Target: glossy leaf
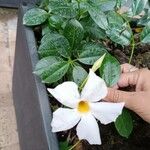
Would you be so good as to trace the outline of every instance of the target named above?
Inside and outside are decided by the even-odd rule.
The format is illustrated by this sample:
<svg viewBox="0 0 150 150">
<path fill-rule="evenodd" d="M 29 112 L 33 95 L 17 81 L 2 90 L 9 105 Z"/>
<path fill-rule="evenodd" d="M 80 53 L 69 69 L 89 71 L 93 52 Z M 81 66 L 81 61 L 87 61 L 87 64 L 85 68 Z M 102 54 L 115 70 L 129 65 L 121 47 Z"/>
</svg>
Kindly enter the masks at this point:
<svg viewBox="0 0 150 150">
<path fill-rule="evenodd" d="M 139 15 L 144 9 L 146 5 L 147 1 L 148 0 L 133 0 L 132 5 L 132 12 L 134 16 L 137 15 Z"/>
<path fill-rule="evenodd" d="M 62 0 L 52 0 L 49 2 L 49 6 L 48 7 L 51 12 L 56 15 L 60 15 L 60 16 L 68 19 L 76 17 L 77 13 L 76 9 L 74 8 L 72 3 L 67 3 L 66 1 Z"/>
<path fill-rule="evenodd" d="M 126 109 L 125 108 L 122 112 L 122 114 L 117 118 L 115 122 L 115 126 L 119 134 L 124 137 L 128 138 L 131 133 L 133 129 L 133 123 L 132 118 L 128 110 Z"/>
<path fill-rule="evenodd" d="M 56 15 L 52 15 L 48 18 L 49 24 L 52 28 L 53 27 L 57 29 L 61 29 L 61 27 L 64 21 L 64 18 L 60 17 L 62 16 Z"/>
<path fill-rule="evenodd" d="M 76 4 L 76 10 L 78 10 L 78 14 L 79 20 L 82 18 L 86 17 L 87 15 L 88 17 L 88 8 L 87 3 L 83 0 L 84 1 L 81 0 L 80 3 L 80 11 L 79 8 L 79 2 L 78 4 L 77 0 L 74 0 L 76 1 L 72 3 L 74 3 L 75 6 Z"/>
<path fill-rule="evenodd" d="M 120 8 L 126 5 L 126 4 L 128 0 L 117 0 L 116 3 L 116 8 Z"/>
<path fill-rule="evenodd" d="M 75 66 L 73 69 L 73 81 L 80 86 L 84 80 L 85 80 L 88 75 L 88 74 L 85 69 L 80 66 Z"/>
<path fill-rule="evenodd" d="M 46 34 L 54 32 L 49 28 L 50 27 L 46 24 L 45 23 L 42 27 L 42 36 L 46 35 Z"/>
<path fill-rule="evenodd" d="M 112 27 L 117 27 L 115 28 L 122 26 L 123 26 L 124 22 L 123 18 L 117 13 L 114 11 L 109 11 L 107 15 L 109 25 L 110 29 Z"/>
<path fill-rule="evenodd" d="M 68 40 L 72 49 L 80 44 L 81 40 L 82 40 L 84 35 L 84 31 L 82 26 L 79 21 L 75 20 L 77 19 L 73 19 L 69 21 L 65 27 L 64 31 L 64 35 Z"/>
<path fill-rule="evenodd" d="M 140 25 L 145 26 L 150 25 L 150 14 L 144 16 L 138 21 L 138 25 Z"/>
<path fill-rule="evenodd" d="M 126 26 L 123 30 L 123 27 L 122 29 L 116 28 L 111 28 L 106 31 L 107 36 L 114 42 L 120 44 L 121 45 L 125 45 L 126 46 L 130 45 L 131 37 L 131 32 Z"/>
<path fill-rule="evenodd" d="M 101 11 L 106 11 L 113 10 L 116 4 L 116 1 L 112 0 L 87 0 L 87 1 L 89 5 L 98 7 Z"/>
<path fill-rule="evenodd" d="M 68 150 L 72 147 L 68 145 L 70 144 L 66 141 L 62 142 L 59 142 L 59 146 L 60 150 Z"/>
<path fill-rule="evenodd" d="M 63 59 L 59 57 L 49 56 L 50 57 L 46 57 L 40 60 L 37 64 L 35 68 L 35 69 L 34 73 L 39 76 L 42 80 L 43 83 L 48 83 L 50 84 L 55 82 L 61 79 L 66 73 L 69 67 L 69 66 L 68 62 L 64 61 Z"/>
<path fill-rule="evenodd" d="M 91 43 L 87 43 L 86 45 L 85 43 L 79 53 L 78 60 L 83 63 L 85 64 L 92 65 L 103 55 L 105 54 L 103 53 L 107 53 L 107 50 L 100 44 Z"/>
<path fill-rule="evenodd" d="M 99 27 L 92 19 L 88 17 L 89 18 L 87 18 L 83 20 L 82 21 L 83 27 L 84 25 L 85 32 L 87 32 L 90 38 L 91 37 L 93 39 L 97 39 L 95 40 L 100 39 L 105 39 L 106 38 L 106 34 L 104 30 Z"/>
<path fill-rule="evenodd" d="M 149 24 L 150 24 L 150 9 L 146 8 L 145 8 L 143 12 L 144 12 L 144 14 L 138 21 L 138 25 L 142 25 L 145 26 Z"/>
<path fill-rule="evenodd" d="M 122 17 L 117 13 L 114 11 L 109 11 L 107 14 L 108 24 L 109 28 L 106 31 L 107 36 L 112 40 L 112 41 L 121 45 L 125 45 L 126 46 L 130 44 L 131 36 L 131 32 L 127 25 L 124 21 Z"/>
<path fill-rule="evenodd" d="M 48 14 L 45 10 L 37 8 L 33 8 L 33 9 L 28 10 L 25 14 L 23 18 L 23 24 L 30 26 L 38 25 L 43 23 L 44 22 L 45 22 L 49 15 Z"/>
<path fill-rule="evenodd" d="M 144 13 L 145 13 L 143 17 L 139 19 L 138 24 L 139 25 L 141 25 L 145 26 L 150 25 L 150 9 L 144 9 Z"/>
<path fill-rule="evenodd" d="M 114 10 L 114 8 L 116 4 L 116 0 L 103 0 L 105 1 L 101 1 L 103 2 L 100 6 L 100 10 L 103 11 L 107 11 Z"/>
<path fill-rule="evenodd" d="M 106 15 L 99 9 L 96 7 L 91 7 L 93 6 L 89 7 L 89 13 L 91 17 L 97 25 L 101 28 L 105 30 L 108 28 L 108 24 Z"/>
<path fill-rule="evenodd" d="M 118 81 L 120 77 L 121 70 L 120 65 L 116 58 L 110 55 L 111 54 L 106 54 L 106 55 L 101 66 L 99 70 L 100 72 L 101 77 L 104 79 L 108 87 L 110 87 L 116 84 Z"/>
<path fill-rule="evenodd" d="M 46 6 L 49 4 L 49 0 L 42 0 L 40 4 L 40 8 L 48 7 Z"/>
<path fill-rule="evenodd" d="M 40 56 L 40 57 L 44 57 L 53 55 L 55 56 L 62 55 L 64 57 L 68 58 L 70 54 L 68 53 L 70 53 L 69 50 L 70 48 L 68 40 L 63 36 L 59 34 L 55 33 L 50 33 L 48 34 L 47 34 L 42 38 L 40 48 L 39 46 L 38 52 Z"/>
<path fill-rule="evenodd" d="M 144 43 L 150 43 L 150 25 L 149 25 L 145 27 L 144 26 L 142 33 L 141 32 L 141 36 L 140 39 L 141 37 L 141 42 Z"/>
</svg>

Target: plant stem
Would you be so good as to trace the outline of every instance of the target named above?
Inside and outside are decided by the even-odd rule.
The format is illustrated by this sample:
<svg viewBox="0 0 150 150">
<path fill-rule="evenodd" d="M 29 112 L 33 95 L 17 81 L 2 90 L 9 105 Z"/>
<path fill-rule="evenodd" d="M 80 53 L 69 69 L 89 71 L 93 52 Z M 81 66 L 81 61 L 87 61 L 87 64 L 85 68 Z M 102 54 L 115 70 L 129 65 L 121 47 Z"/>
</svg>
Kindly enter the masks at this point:
<svg viewBox="0 0 150 150">
<path fill-rule="evenodd" d="M 80 142 L 80 140 L 72 146 L 69 150 L 73 150 L 73 148 L 75 148 Z"/>
<path fill-rule="evenodd" d="M 129 63 L 130 65 L 133 57 L 133 56 L 135 48 L 135 44 L 134 35 L 132 31 L 132 29 L 129 22 L 125 17 L 120 14 L 119 14 L 127 23 L 127 24 L 130 29 L 132 33 L 130 34 L 132 34 L 131 37 L 131 45 L 132 49 L 131 50 L 131 54 L 129 59 Z"/>
<path fill-rule="evenodd" d="M 131 47 L 132 45 L 131 53 L 129 61 L 129 63 L 130 65 L 133 57 L 133 56 L 135 48 L 135 41 L 133 36 L 132 39 L 132 43 Z"/>
<path fill-rule="evenodd" d="M 68 61 L 68 63 L 73 67 L 74 67 L 74 63 L 73 65 L 74 60 L 72 60 L 69 56 Z"/>
<path fill-rule="evenodd" d="M 78 18 L 80 18 L 81 12 L 80 4 L 80 0 L 77 0 L 78 6 Z"/>
<path fill-rule="evenodd" d="M 81 91 L 86 83 L 88 79 L 88 75 L 82 83 L 80 87 L 79 86 L 79 91 Z"/>
</svg>

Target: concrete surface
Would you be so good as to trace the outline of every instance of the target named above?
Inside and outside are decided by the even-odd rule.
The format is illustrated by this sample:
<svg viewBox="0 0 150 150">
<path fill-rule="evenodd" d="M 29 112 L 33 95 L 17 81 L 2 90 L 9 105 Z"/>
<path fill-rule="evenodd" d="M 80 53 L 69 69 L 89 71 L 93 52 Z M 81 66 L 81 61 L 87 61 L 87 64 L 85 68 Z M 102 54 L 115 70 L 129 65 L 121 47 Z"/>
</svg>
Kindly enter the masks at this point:
<svg viewBox="0 0 150 150">
<path fill-rule="evenodd" d="M 15 46 L 16 35 L 17 17 L 17 10 L 13 9 L 0 8 L 0 150 L 19 150 L 19 142 L 17 130 L 16 119 L 15 112 L 13 104 L 12 95 L 12 75 L 14 58 Z"/>
</svg>

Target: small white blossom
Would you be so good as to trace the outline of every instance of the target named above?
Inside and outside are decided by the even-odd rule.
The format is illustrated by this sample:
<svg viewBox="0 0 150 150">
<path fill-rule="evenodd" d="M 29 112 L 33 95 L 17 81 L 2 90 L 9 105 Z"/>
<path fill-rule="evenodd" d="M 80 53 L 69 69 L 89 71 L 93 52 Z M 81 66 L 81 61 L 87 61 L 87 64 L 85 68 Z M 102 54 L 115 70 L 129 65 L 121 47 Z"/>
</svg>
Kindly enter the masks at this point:
<svg viewBox="0 0 150 150">
<path fill-rule="evenodd" d="M 77 134 L 80 140 L 82 139 L 86 139 L 90 144 L 101 144 L 100 132 L 99 131 L 98 125 L 96 119 L 97 119 L 103 124 L 107 124 L 116 120 L 117 117 L 121 114 L 124 104 L 125 103 L 120 103 L 98 102 L 107 95 L 107 88 L 105 83 L 104 80 L 99 77 L 91 70 L 90 71 L 87 82 L 84 87 L 81 93 L 81 95 L 78 90 L 78 86 L 73 82 L 65 82 L 59 85 L 55 88 L 53 89 L 49 88 L 48 91 L 61 103 L 70 108 L 59 108 L 53 113 L 53 117 L 51 125 L 52 125 L 52 130 L 53 132 L 57 132 L 66 130 L 70 129 L 76 125 L 77 124 L 78 124 L 76 130 L 77 130 Z"/>
</svg>

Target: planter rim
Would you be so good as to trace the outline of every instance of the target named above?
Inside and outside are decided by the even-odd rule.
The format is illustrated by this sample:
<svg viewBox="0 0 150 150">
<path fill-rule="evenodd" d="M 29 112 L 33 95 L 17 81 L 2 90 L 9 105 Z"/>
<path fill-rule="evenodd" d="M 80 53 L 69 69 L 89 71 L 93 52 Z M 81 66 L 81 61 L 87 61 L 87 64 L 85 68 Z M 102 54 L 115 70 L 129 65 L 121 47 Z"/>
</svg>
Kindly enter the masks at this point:
<svg viewBox="0 0 150 150">
<path fill-rule="evenodd" d="M 23 4 L 28 4 L 35 5 L 36 3 L 42 1 L 40 0 L 0 0 L 0 7 L 13 8 L 17 9 L 18 8 Z"/>
<path fill-rule="evenodd" d="M 51 124 L 52 114 L 49 103 L 49 99 L 47 94 L 45 85 L 41 83 L 41 79 L 32 73 L 38 61 L 38 57 L 35 37 L 32 29 L 23 25 L 22 23 L 22 19 L 23 15 L 29 8 L 34 7 L 30 5 L 24 6 L 22 5 L 19 9 L 18 25 L 17 34 L 16 46 L 15 59 L 14 67 L 13 80 L 13 97 L 16 113 L 17 122 L 18 126 L 19 138 L 21 139 L 21 143 L 20 145 L 23 150 L 47 150 L 47 149 L 43 148 L 44 147 L 48 148 L 48 149 L 49 150 L 59 150 L 58 146 L 58 142 L 55 133 L 52 133 L 51 128 Z M 27 73 L 30 76 L 28 77 L 24 74 L 25 70 L 27 67 L 24 68 L 22 62 L 29 64 L 32 71 L 28 70 Z M 38 132 L 36 135 L 42 135 L 43 139 L 41 140 L 47 140 L 45 141 L 36 141 L 36 139 L 39 140 L 41 139 L 37 137 L 38 138 L 33 139 L 34 136 L 32 129 Z M 32 101 L 30 105 L 30 101 L 25 101 L 26 97 L 25 93 L 26 94 L 31 95 L 36 103 L 36 105 Z M 25 145 L 28 144 L 27 140 L 30 139 L 30 133 L 25 133 L 25 130 L 28 131 L 32 132 L 32 140 L 30 141 L 28 146 Z M 38 143 L 40 144 L 44 144 L 46 143 L 47 144 L 40 149 L 38 147 Z M 35 122 L 37 122 L 38 126 L 42 128 L 40 129 L 34 128 Z M 25 55 L 23 54 L 27 55 L 26 57 L 21 60 L 20 56 Z M 30 82 L 28 82 L 28 78 L 32 81 L 32 86 Z M 29 115 L 29 120 L 27 116 L 23 118 L 21 117 L 26 115 Z M 25 82 L 26 86 L 24 87 L 22 86 Z M 26 107 L 30 111 L 28 112 L 27 113 Z M 23 84 L 19 82 L 23 80 Z M 31 91 L 31 87 L 33 87 L 33 91 Z M 34 109 L 35 107 L 35 111 L 31 110 Z M 36 115 L 36 110 L 37 112 L 38 115 Z M 29 86 L 29 92 L 28 90 L 27 86 L 28 88 Z M 24 148 L 24 147 L 28 147 L 29 148 Z M 22 126 L 22 122 L 24 123 Z M 32 145 L 32 147 L 29 146 Z M 21 87 L 20 89 L 18 88 Z"/>
</svg>

